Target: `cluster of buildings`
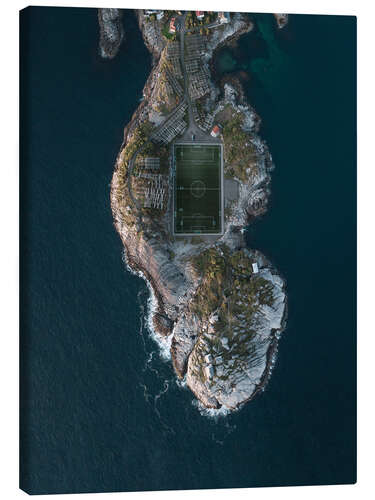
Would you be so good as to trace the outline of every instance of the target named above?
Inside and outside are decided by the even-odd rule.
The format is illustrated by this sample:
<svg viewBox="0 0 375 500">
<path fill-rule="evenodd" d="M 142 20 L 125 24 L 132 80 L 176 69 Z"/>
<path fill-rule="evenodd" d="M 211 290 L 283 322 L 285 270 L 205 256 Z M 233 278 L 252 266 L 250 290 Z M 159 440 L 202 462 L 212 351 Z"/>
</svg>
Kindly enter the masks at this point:
<svg viewBox="0 0 375 500">
<path fill-rule="evenodd" d="M 217 17 L 217 21 L 221 24 L 225 24 L 230 22 L 230 12 L 218 12 Z M 205 12 L 201 11 L 196 11 L 195 13 L 198 20 L 203 20 L 205 16 Z"/>
<path fill-rule="evenodd" d="M 194 118 L 197 124 L 203 131 L 207 132 L 212 127 L 214 120 L 214 115 L 206 111 L 204 111 L 200 108 L 199 112 L 198 109 L 197 105 L 194 101 L 192 104 L 192 110 Z"/>
<path fill-rule="evenodd" d="M 224 24 L 230 22 L 230 12 L 218 12 L 218 14 L 217 19 L 220 24 Z M 205 15 L 204 11 L 195 11 L 196 16 L 198 20 L 203 20 L 205 16 Z"/>
<path fill-rule="evenodd" d="M 187 126 L 187 124 L 184 118 L 187 109 L 187 105 L 185 101 L 184 101 L 170 119 L 169 119 L 153 132 L 150 138 L 154 141 L 165 145 L 171 142 L 175 137 L 183 132 Z"/>
<path fill-rule="evenodd" d="M 217 17 L 217 22 L 211 24 L 211 28 L 221 24 L 225 24 L 230 22 L 230 12 L 218 12 Z M 171 34 L 175 34 L 178 29 L 178 25 L 176 23 L 176 17 L 172 17 L 170 20 L 169 25 L 169 33 Z M 200 21 L 204 21 L 203 20 L 205 16 L 205 12 L 203 11 L 195 11 L 196 18 Z M 154 13 L 157 12 L 162 13 L 164 12 L 162 11 L 144 11 L 146 12 L 150 12 Z M 162 14 L 160 18 L 158 16 L 161 14 L 157 14 L 157 20 L 163 17 L 163 14 Z"/>
<path fill-rule="evenodd" d="M 148 18 L 153 15 L 155 16 L 157 20 L 161 20 L 164 16 L 164 11 L 162 10 L 152 10 L 148 9 L 150 10 L 144 10 L 144 15 L 147 19 Z"/>
<path fill-rule="evenodd" d="M 149 9 L 143 11 L 145 19 L 149 19 L 152 15 L 159 21 L 164 18 L 164 10 L 155 10 Z M 230 12 L 218 12 L 217 17 L 217 22 L 220 24 L 225 24 L 230 22 Z M 169 33 L 173 34 L 177 32 L 178 27 L 176 24 L 176 17 L 172 17 L 169 22 Z M 196 18 L 200 21 L 204 20 L 205 15 L 205 11 L 195 11 Z"/>
</svg>

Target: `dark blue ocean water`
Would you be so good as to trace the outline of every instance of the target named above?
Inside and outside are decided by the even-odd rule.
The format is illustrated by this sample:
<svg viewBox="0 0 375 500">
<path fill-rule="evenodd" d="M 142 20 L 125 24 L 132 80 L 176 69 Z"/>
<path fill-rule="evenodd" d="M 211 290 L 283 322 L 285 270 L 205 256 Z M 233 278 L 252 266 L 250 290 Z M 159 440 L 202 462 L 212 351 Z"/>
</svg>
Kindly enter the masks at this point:
<svg viewBox="0 0 375 500">
<path fill-rule="evenodd" d="M 121 242 L 113 227 L 109 201 L 109 185 L 123 129 L 138 104 L 152 61 L 143 43 L 132 12 L 125 13 L 127 39 L 114 61 L 101 61 L 97 54 L 98 33 L 95 9 L 29 8 L 21 14 L 21 142 L 21 487 L 32 493 L 49 493 L 347 483 L 355 481 L 356 418 L 355 343 L 356 258 L 355 19 L 346 17 L 292 16 L 288 29 L 275 33 L 271 16 L 256 15 L 256 30 L 242 38 L 235 49 L 224 50 L 217 63 L 217 71 L 242 72 L 247 97 L 263 119 L 262 134 L 269 143 L 276 166 L 272 183 L 272 195 L 269 213 L 247 231 L 248 243 L 264 252 L 288 280 L 289 322 L 281 341 L 276 367 L 266 392 L 235 414 L 215 421 L 200 414 L 189 391 L 177 385 L 169 362 L 162 361 L 145 325 L 148 289 L 142 280 L 128 273 L 123 262 Z"/>
</svg>

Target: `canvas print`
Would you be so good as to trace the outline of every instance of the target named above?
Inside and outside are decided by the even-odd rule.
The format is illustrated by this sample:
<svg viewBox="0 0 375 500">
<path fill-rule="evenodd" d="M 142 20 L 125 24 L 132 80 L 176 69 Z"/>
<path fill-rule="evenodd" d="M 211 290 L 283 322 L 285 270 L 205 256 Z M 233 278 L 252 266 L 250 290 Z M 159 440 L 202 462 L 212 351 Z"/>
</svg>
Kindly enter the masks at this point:
<svg viewBox="0 0 375 500">
<path fill-rule="evenodd" d="M 42 494 L 355 483 L 356 477 L 356 18 L 348 16 L 246 13 L 179 10 L 30 7 L 20 12 L 20 212 L 21 216 L 20 307 L 20 487 L 30 494 Z"/>
</svg>

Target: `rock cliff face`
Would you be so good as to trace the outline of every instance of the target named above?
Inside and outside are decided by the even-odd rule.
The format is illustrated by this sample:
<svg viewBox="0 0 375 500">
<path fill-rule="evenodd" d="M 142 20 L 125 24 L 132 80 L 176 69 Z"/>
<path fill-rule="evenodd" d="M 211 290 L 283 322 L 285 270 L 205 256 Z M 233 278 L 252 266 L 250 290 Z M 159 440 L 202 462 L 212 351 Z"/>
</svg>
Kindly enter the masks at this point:
<svg viewBox="0 0 375 500">
<path fill-rule="evenodd" d="M 141 29 L 146 46 L 154 57 L 154 63 L 160 56 L 162 51 L 166 45 L 166 40 L 163 36 L 160 29 L 160 23 L 156 20 L 152 20 L 146 19 L 144 15 L 142 10 L 137 10 L 136 13 L 140 29 Z"/>
<path fill-rule="evenodd" d="M 156 305 L 152 313 L 153 328 L 160 339 L 168 342 L 175 371 L 178 377 L 186 380 L 187 385 L 205 407 L 217 409 L 222 408 L 233 410 L 254 397 L 266 384 L 271 372 L 280 335 L 285 325 L 286 311 L 285 283 L 270 263 L 260 252 L 246 248 L 243 232 L 244 227 L 250 220 L 266 211 L 269 194 L 270 174 L 274 166 L 267 146 L 258 134 L 260 119 L 245 100 L 239 81 L 227 82 L 221 91 L 210 82 L 211 90 L 201 101 L 201 106 L 213 121 L 221 123 L 224 150 L 225 200 L 224 235 L 213 237 L 195 236 L 180 238 L 174 236 L 171 232 L 173 171 L 170 167 L 169 151 L 149 141 L 148 137 L 159 126 L 151 119 L 163 102 L 159 85 L 166 54 L 174 42 L 162 38 L 162 23 L 147 21 L 138 13 L 141 28 L 147 45 L 154 55 L 154 65 L 144 90 L 144 100 L 125 129 L 124 140 L 118 156 L 111 186 L 111 204 L 115 226 L 122 240 L 129 267 L 149 283 L 153 291 Z M 167 183 L 168 196 L 162 209 L 152 210 L 141 205 L 139 201 L 139 176 L 134 175 L 135 169 L 143 167 L 143 151 L 149 155 L 158 155 Z M 203 59 L 208 63 L 216 47 L 252 28 L 252 23 L 237 13 L 228 25 L 209 34 Z"/>
<path fill-rule="evenodd" d="M 115 57 L 124 38 L 124 29 L 122 23 L 120 9 L 99 8 L 98 11 L 98 19 L 100 30 L 100 36 L 99 47 L 100 55 L 104 58 L 111 58 Z"/>
</svg>

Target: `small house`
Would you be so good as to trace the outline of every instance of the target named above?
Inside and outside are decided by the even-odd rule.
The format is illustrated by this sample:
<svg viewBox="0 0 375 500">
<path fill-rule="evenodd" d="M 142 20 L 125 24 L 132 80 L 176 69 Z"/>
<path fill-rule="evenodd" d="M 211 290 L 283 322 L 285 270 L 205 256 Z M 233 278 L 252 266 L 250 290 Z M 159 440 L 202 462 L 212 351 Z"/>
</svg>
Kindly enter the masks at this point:
<svg viewBox="0 0 375 500">
<path fill-rule="evenodd" d="M 255 261 L 255 263 L 252 263 L 252 269 L 254 274 L 257 274 L 259 271 L 258 265 Z"/>
<path fill-rule="evenodd" d="M 164 15 L 164 11 L 163 10 L 159 10 L 147 9 L 149 10 L 144 10 L 144 15 L 147 19 L 148 18 L 151 16 L 156 16 L 156 19 L 160 20 L 162 19 Z"/>
<path fill-rule="evenodd" d="M 170 21 L 169 29 L 169 33 L 173 34 L 176 33 L 175 20 L 176 20 L 174 16 Z"/>
<path fill-rule="evenodd" d="M 209 366 L 205 366 L 204 371 L 205 375 L 207 379 L 211 379 L 214 374 L 214 370 L 212 365 L 207 365 Z"/>
<path fill-rule="evenodd" d="M 212 362 L 212 355 L 210 354 L 206 354 L 204 358 L 206 363 L 209 364 L 213 363 Z"/>
<path fill-rule="evenodd" d="M 202 11 L 196 11 L 196 15 L 197 19 L 202 20 L 204 17 L 204 12 Z"/>
<path fill-rule="evenodd" d="M 211 136 L 216 138 L 217 137 L 220 135 L 220 129 L 218 125 L 215 125 L 212 130 L 211 132 Z"/>
<path fill-rule="evenodd" d="M 221 342 L 224 348 L 228 349 L 229 347 L 228 338 L 226 337 L 222 337 L 221 340 Z"/>
</svg>

